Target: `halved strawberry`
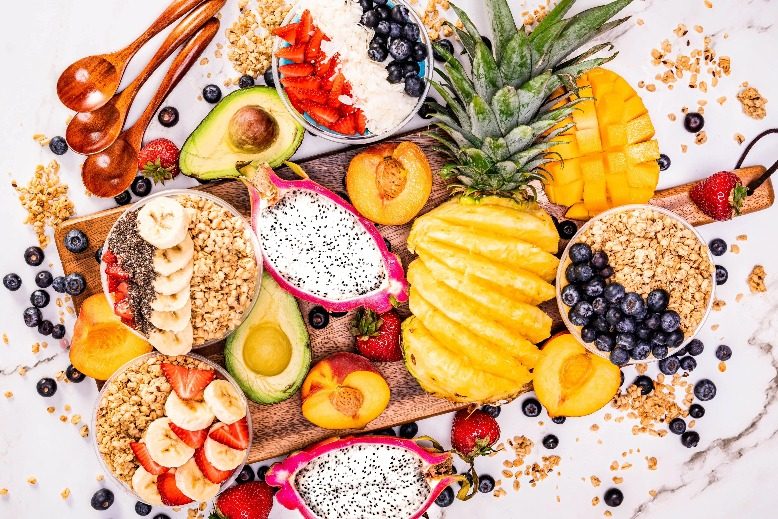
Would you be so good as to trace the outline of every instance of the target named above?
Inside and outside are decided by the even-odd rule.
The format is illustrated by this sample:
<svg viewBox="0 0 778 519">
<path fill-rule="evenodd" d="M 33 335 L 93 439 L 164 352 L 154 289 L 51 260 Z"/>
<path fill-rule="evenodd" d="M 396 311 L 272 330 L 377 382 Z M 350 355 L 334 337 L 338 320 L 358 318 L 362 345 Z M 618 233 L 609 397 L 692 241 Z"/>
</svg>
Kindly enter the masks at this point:
<svg viewBox="0 0 778 519">
<path fill-rule="evenodd" d="M 286 89 L 286 93 L 290 98 L 294 98 L 301 101 L 311 101 L 316 103 L 325 104 L 328 99 L 328 95 L 326 92 L 319 90 L 306 90 L 292 87 Z"/>
<path fill-rule="evenodd" d="M 195 451 L 194 458 L 197 465 L 200 470 L 207 479 L 213 483 L 220 484 L 229 478 L 233 471 L 222 471 L 214 467 L 207 459 L 203 448 L 200 448 Z"/>
<path fill-rule="evenodd" d="M 314 77 L 283 77 L 280 81 L 285 88 L 295 88 L 307 90 L 319 90 L 321 85 L 321 81 Z"/>
<path fill-rule="evenodd" d="M 313 23 L 312 16 L 309 10 L 306 9 L 302 14 L 300 18 L 296 35 L 296 43 L 306 43 L 310 40 L 311 32 L 313 27 Z"/>
<path fill-rule="evenodd" d="M 222 424 L 218 425 L 211 430 L 209 437 L 215 441 L 234 449 L 242 450 L 249 448 L 249 433 L 246 417 L 230 425 Z"/>
<path fill-rule="evenodd" d="M 301 43 L 299 44 L 292 45 L 281 48 L 276 52 L 276 56 L 280 59 L 287 59 L 295 63 L 303 63 L 305 59 L 305 55 L 306 43 Z"/>
<path fill-rule="evenodd" d="M 171 421 L 169 424 L 170 429 L 187 445 L 195 449 L 201 448 L 207 438 L 209 429 L 205 429 L 197 431 L 189 431 L 178 426 Z"/>
<path fill-rule="evenodd" d="M 305 57 L 306 61 L 313 61 L 317 60 L 322 57 L 321 43 L 326 37 L 324 33 L 318 28 L 316 28 L 309 41 L 307 45 L 305 53 Z"/>
<path fill-rule="evenodd" d="M 129 287 L 128 283 L 125 281 L 120 281 L 115 290 L 111 291 L 114 295 L 114 301 L 118 302 L 122 301 L 126 299 L 128 295 Z"/>
<path fill-rule="evenodd" d="M 361 109 L 356 112 L 356 126 L 357 132 L 361 135 L 366 132 L 366 118 Z"/>
<path fill-rule="evenodd" d="M 113 263 L 106 267 L 106 274 L 107 276 L 116 278 L 123 281 L 129 279 L 130 275 L 120 267 L 117 263 Z"/>
<path fill-rule="evenodd" d="M 193 500 L 183 494 L 176 484 L 175 479 L 174 471 L 170 471 L 158 476 L 157 483 L 157 490 L 158 490 L 163 503 L 168 506 L 181 506 L 192 502 Z"/>
<path fill-rule="evenodd" d="M 350 114 L 342 117 L 332 125 L 331 129 L 339 133 L 346 135 L 353 135 L 356 131 L 356 127 L 355 114 Z"/>
<path fill-rule="evenodd" d="M 172 388 L 179 397 L 186 400 L 201 398 L 203 390 L 215 377 L 215 372 L 211 370 L 192 369 L 177 365 L 162 362 L 161 367 L 162 371 Z"/>
<path fill-rule="evenodd" d="M 281 65 L 278 69 L 281 74 L 285 77 L 306 77 L 312 75 L 314 71 L 313 65 L 306 63 L 292 63 L 294 64 Z"/>
<path fill-rule="evenodd" d="M 134 317 L 133 312 L 130 306 L 128 298 L 120 301 L 115 302 L 114 307 L 114 313 L 123 320 L 134 321 Z"/>
<path fill-rule="evenodd" d="M 310 103 L 308 107 L 307 112 L 316 122 L 325 126 L 328 128 L 338 120 L 340 116 L 337 110 L 331 107 L 315 103 Z"/>
<path fill-rule="evenodd" d="M 285 26 L 276 28 L 271 31 L 273 35 L 278 36 L 293 45 L 296 41 L 296 33 L 299 27 L 299 23 L 293 23 Z"/>
<path fill-rule="evenodd" d="M 168 472 L 168 468 L 158 464 L 152 460 L 147 448 L 145 444 L 141 442 L 132 442 L 130 445 L 131 449 L 140 465 L 148 472 L 153 475 L 160 475 Z"/>
<path fill-rule="evenodd" d="M 117 256 L 110 250 L 106 250 L 103 254 L 102 257 L 102 261 L 107 264 L 110 265 L 116 264 L 118 260 Z"/>
</svg>

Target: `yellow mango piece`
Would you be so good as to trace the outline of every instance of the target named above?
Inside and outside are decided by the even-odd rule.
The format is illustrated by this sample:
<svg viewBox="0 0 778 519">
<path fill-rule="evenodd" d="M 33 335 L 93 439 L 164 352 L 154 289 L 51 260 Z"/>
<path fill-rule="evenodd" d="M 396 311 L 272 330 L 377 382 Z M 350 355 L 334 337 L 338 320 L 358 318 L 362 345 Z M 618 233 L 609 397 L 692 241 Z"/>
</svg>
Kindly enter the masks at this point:
<svg viewBox="0 0 778 519">
<path fill-rule="evenodd" d="M 597 99 L 597 105 L 596 109 L 599 126 L 601 129 L 606 128 L 610 125 L 615 125 L 622 124 L 624 120 L 624 108 L 623 101 L 619 98 L 613 95 L 602 94 L 598 94 Z"/>
<path fill-rule="evenodd" d="M 566 212 L 564 216 L 568 219 L 577 220 L 588 220 L 591 216 L 583 202 L 578 202 L 578 203 L 571 205 Z"/>
<path fill-rule="evenodd" d="M 632 203 L 631 196 L 630 186 L 628 183 L 628 175 L 626 171 L 613 174 L 606 175 L 606 182 L 608 195 L 611 201 L 615 205 L 623 205 Z"/>
<path fill-rule="evenodd" d="M 548 149 L 548 153 L 556 153 L 565 158 L 570 158 L 579 156 L 580 154 L 577 141 L 574 134 L 570 133 L 566 133 L 564 134 L 558 135 L 552 140 L 558 144 L 556 144 Z"/>
<path fill-rule="evenodd" d="M 576 131 L 591 129 L 596 130 L 598 127 L 597 117 L 594 100 L 587 100 L 576 105 L 572 115 L 573 120 L 576 125 Z M 580 97 L 593 97 L 591 88 L 582 88 L 579 92 Z"/>
<path fill-rule="evenodd" d="M 648 113 L 646 108 L 641 98 L 637 95 L 633 95 L 624 101 L 623 105 L 624 113 L 624 117 L 623 122 L 628 122 L 641 116 Z"/>
<path fill-rule="evenodd" d="M 626 124 L 626 133 L 627 143 L 632 144 L 638 143 L 650 139 L 654 136 L 655 131 L 649 115 L 646 114 L 634 119 Z"/>
<path fill-rule="evenodd" d="M 651 140 L 649 141 L 632 144 L 628 144 L 625 149 L 627 154 L 628 160 L 633 164 L 659 159 L 659 148 L 657 140 Z"/>
<path fill-rule="evenodd" d="M 619 123 L 601 127 L 602 135 L 602 141 L 603 149 L 607 150 L 616 149 L 620 149 L 627 144 L 628 138 L 628 134 L 627 127 L 623 124 Z"/>
<path fill-rule="evenodd" d="M 584 182 L 584 188 L 583 197 L 585 206 L 590 214 L 596 214 L 608 208 L 609 206 L 606 191 L 605 168 L 601 155 L 593 155 L 581 159 L 581 166 Z"/>
<path fill-rule="evenodd" d="M 583 156 L 600 152 L 602 151 L 602 144 L 600 134 L 598 128 L 592 128 L 588 129 L 579 129 L 576 134 L 580 156 Z"/>
<path fill-rule="evenodd" d="M 606 169 L 606 175 L 622 173 L 626 171 L 628 166 L 626 155 L 623 151 L 612 151 L 604 154 Z"/>
</svg>

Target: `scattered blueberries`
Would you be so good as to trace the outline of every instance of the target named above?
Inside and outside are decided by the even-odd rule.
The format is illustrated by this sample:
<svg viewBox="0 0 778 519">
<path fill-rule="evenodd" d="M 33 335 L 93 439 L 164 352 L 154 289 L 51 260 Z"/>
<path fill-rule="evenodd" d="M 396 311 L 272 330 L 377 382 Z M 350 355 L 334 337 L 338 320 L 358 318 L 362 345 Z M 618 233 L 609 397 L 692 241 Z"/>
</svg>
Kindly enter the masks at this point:
<svg viewBox="0 0 778 519">
<path fill-rule="evenodd" d="M 714 256 L 721 256 L 727 252 L 728 245 L 723 239 L 717 238 L 710 241 L 708 246 L 711 252 Z"/>
<path fill-rule="evenodd" d="M 550 419 L 556 424 L 562 424 L 566 421 L 566 417 L 562 416 L 557 416 Z"/>
<path fill-rule="evenodd" d="M 72 273 L 65 278 L 65 288 L 67 294 L 73 296 L 77 296 L 83 293 L 86 288 L 86 281 L 83 275 L 76 273 Z"/>
<path fill-rule="evenodd" d="M 708 401 L 714 398 L 716 395 L 717 390 L 715 384 L 711 380 L 707 379 L 702 379 L 696 383 L 693 390 L 695 397 L 701 401 Z"/>
<path fill-rule="evenodd" d="M 689 407 L 689 415 L 693 418 L 698 419 L 703 417 L 705 413 L 704 407 L 699 404 L 695 403 Z"/>
<path fill-rule="evenodd" d="M 685 371 L 690 372 L 697 368 L 697 362 L 692 356 L 686 356 L 680 359 L 680 368 Z"/>
<path fill-rule="evenodd" d="M 245 464 L 242 468 L 239 474 L 236 479 L 237 483 L 242 484 L 240 483 L 245 483 L 255 480 L 255 475 L 254 471 L 249 464 Z"/>
<path fill-rule="evenodd" d="M 421 96 L 424 92 L 425 83 L 423 79 L 418 76 L 414 75 L 405 78 L 405 86 L 404 90 L 407 95 L 417 98 Z"/>
<path fill-rule="evenodd" d="M 65 334 L 65 329 L 64 325 L 60 324 L 57 324 L 53 326 L 51 334 L 53 339 L 60 339 L 64 338 Z"/>
<path fill-rule="evenodd" d="M 625 349 L 621 347 L 616 347 L 611 351 L 610 355 L 610 359 L 612 363 L 618 366 L 626 365 L 629 360 L 629 352 Z"/>
<path fill-rule="evenodd" d="M 40 310 L 35 307 L 29 307 L 24 310 L 23 315 L 24 322 L 26 326 L 31 327 L 37 327 L 42 319 L 42 315 Z"/>
<path fill-rule="evenodd" d="M 246 74 L 246 75 L 241 76 L 239 79 L 238 86 L 242 89 L 251 87 L 255 85 L 255 78 L 251 75 Z"/>
<path fill-rule="evenodd" d="M 684 118 L 684 128 L 688 131 L 692 133 L 697 133 L 703 129 L 705 123 L 704 118 L 700 113 L 694 112 L 688 112 Z"/>
<path fill-rule="evenodd" d="M 39 395 L 46 397 L 51 397 L 56 393 L 57 389 L 57 384 L 55 380 L 49 377 L 40 379 L 36 385 L 36 389 Z"/>
<path fill-rule="evenodd" d="M 570 220 L 566 220 L 558 224 L 557 228 L 560 238 L 568 240 L 574 237 L 578 230 L 577 226 L 574 222 Z"/>
<path fill-rule="evenodd" d="M 726 268 L 720 265 L 715 265 L 715 279 L 717 285 L 722 285 L 726 283 L 728 279 L 728 272 Z"/>
<path fill-rule="evenodd" d="M 669 295 L 667 291 L 663 289 L 654 289 L 647 295 L 646 303 L 648 310 L 652 312 L 662 312 L 666 310 L 669 302 Z"/>
<path fill-rule="evenodd" d="M 258 481 L 264 481 L 265 479 L 266 474 L 269 470 L 269 466 L 265 465 L 261 466 L 256 469 L 256 476 Z"/>
<path fill-rule="evenodd" d="M 660 154 L 660 156 L 658 160 L 657 160 L 659 167 L 660 171 L 664 171 L 668 169 L 669 168 L 671 164 L 671 160 L 669 156 L 665 154 Z"/>
<path fill-rule="evenodd" d="M 114 496 L 113 492 L 106 488 L 102 488 L 93 495 L 91 499 L 91 506 L 96 510 L 106 510 L 113 504 L 114 500 Z"/>
<path fill-rule="evenodd" d="M 583 243 L 575 243 L 570 247 L 569 254 L 570 259 L 573 263 L 578 264 L 585 263 L 591 261 L 593 254 L 591 247 L 587 244 Z"/>
<path fill-rule="evenodd" d="M 104 245 L 101 245 L 95 252 L 95 260 L 98 265 L 102 262 L 103 251 Z"/>
<path fill-rule="evenodd" d="M 732 355 L 732 351 L 730 347 L 722 344 L 718 346 L 715 352 L 716 358 L 721 361 L 726 361 L 730 359 Z"/>
<path fill-rule="evenodd" d="M 53 281 L 53 275 L 48 271 L 42 271 L 37 273 L 35 277 L 35 281 L 36 285 L 40 288 L 47 288 L 52 285 Z"/>
<path fill-rule="evenodd" d="M 131 201 L 131 195 L 130 191 L 125 190 L 125 191 L 114 197 L 114 199 L 117 204 L 117 205 L 122 206 L 129 204 Z"/>
<path fill-rule="evenodd" d="M 89 244 L 88 238 L 83 231 L 76 229 L 71 229 L 66 235 L 64 239 L 64 243 L 67 250 L 73 253 L 80 253 L 84 251 L 88 248 Z"/>
<path fill-rule="evenodd" d="M 44 259 L 44 254 L 41 248 L 36 246 L 32 246 L 27 248 L 24 253 L 24 258 L 26 263 L 31 266 L 37 266 L 41 265 Z"/>
<path fill-rule="evenodd" d="M 490 416 L 495 419 L 500 416 L 501 411 L 501 407 L 499 406 L 489 405 L 485 405 L 481 407 L 481 410 L 488 414 Z"/>
<path fill-rule="evenodd" d="M 217 85 L 213 84 L 209 84 L 204 87 L 202 91 L 202 95 L 205 101 L 212 104 L 217 103 L 221 99 L 222 95 L 221 89 Z"/>
<path fill-rule="evenodd" d="M 137 175 L 133 181 L 130 188 L 133 194 L 139 197 L 144 197 L 150 194 L 152 187 L 152 181 L 148 178 L 142 175 Z"/>
<path fill-rule="evenodd" d="M 271 87 L 275 87 L 275 80 L 272 73 L 272 68 L 268 68 L 263 74 L 263 79 L 266 85 Z"/>
<path fill-rule="evenodd" d="M 411 422 L 406 424 L 401 425 L 399 429 L 399 437 L 409 439 L 413 438 L 417 435 L 419 430 L 418 426 L 415 422 Z"/>
<path fill-rule="evenodd" d="M 175 107 L 167 106 L 162 108 L 158 114 L 158 120 L 160 124 L 164 127 L 173 127 L 178 123 L 179 119 L 179 112 Z"/>
<path fill-rule="evenodd" d="M 37 329 L 39 334 L 46 336 L 52 334 L 53 330 L 53 323 L 48 320 L 42 320 L 39 324 Z"/>
<path fill-rule="evenodd" d="M 495 481 L 492 476 L 485 474 L 479 475 L 478 488 L 479 492 L 484 493 L 489 493 L 493 491 L 495 487 Z"/>
<path fill-rule="evenodd" d="M 668 425 L 670 432 L 678 435 L 682 435 L 686 430 L 686 425 L 685 421 L 681 418 L 673 418 Z"/>
<path fill-rule="evenodd" d="M 309 323 L 312 328 L 317 329 L 322 329 L 326 328 L 329 323 L 329 315 L 323 307 L 319 306 L 315 306 L 309 311 L 308 318 Z"/>
<path fill-rule="evenodd" d="M 454 503 L 454 493 L 453 489 L 449 486 L 444 489 L 441 493 L 435 500 L 435 504 L 440 507 L 447 507 Z M 480 487 L 480 481 L 479 484 Z"/>
<path fill-rule="evenodd" d="M 69 147 L 67 143 L 66 139 L 60 136 L 56 136 L 51 139 L 49 143 L 49 147 L 52 152 L 57 155 L 64 155 L 68 151 Z"/>
<path fill-rule="evenodd" d="M 523 414 L 528 417 L 535 417 L 539 416 L 542 408 L 538 400 L 534 398 L 528 398 L 522 402 L 521 406 Z"/>
<path fill-rule="evenodd" d="M 617 488 L 610 488 L 605 492 L 603 500 L 607 506 L 612 507 L 617 507 L 621 505 L 623 501 L 623 493 Z"/>
<path fill-rule="evenodd" d="M 559 445 L 559 441 L 558 437 L 552 434 L 548 434 L 542 439 L 542 443 L 545 448 L 550 449 L 555 449 Z"/>
<path fill-rule="evenodd" d="M 53 279 L 52 283 L 52 287 L 56 292 L 61 293 L 65 293 L 66 289 L 65 276 L 58 276 Z"/>
<path fill-rule="evenodd" d="M 640 375 L 634 380 L 633 385 L 637 386 L 640 390 L 642 395 L 647 395 L 651 393 L 654 389 L 654 382 L 649 376 L 645 375 Z"/>
<path fill-rule="evenodd" d="M 146 516 L 150 514 L 152 510 L 152 506 L 141 501 L 137 501 L 135 505 L 135 511 L 137 515 L 142 516 Z"/>
<path fill-rule="evenodd" d="M 689 448 L 693 448 L 697 446 L 699 442 L 700 438 L 699 434 L 695 431 L 685 431 L 681 436 L 681 442 L 685 447 Z"/>
<path fill-rule="evenodd" d="M 66 369 L 65 374 L 67 379 L 74 383 L 80 383 L 85 379 L 85 375 L 79 371 L 71 364 Z"/>
<path fill-rule="evenodd" d="M 5 288 L 11 291 L 17 291 L 21 287 L 22 283 L 21 277 L 14 273 L 10 273 L 3 277 L 3 284 Z"/>
<path fill-rule="evenodd" d="M 700 355 L 704 349 L 704 344 L 700 340 L 695 338 L 688 343 L 686 347 L 686 351 L 689 355 L 696 356 Z"/>
</svg>

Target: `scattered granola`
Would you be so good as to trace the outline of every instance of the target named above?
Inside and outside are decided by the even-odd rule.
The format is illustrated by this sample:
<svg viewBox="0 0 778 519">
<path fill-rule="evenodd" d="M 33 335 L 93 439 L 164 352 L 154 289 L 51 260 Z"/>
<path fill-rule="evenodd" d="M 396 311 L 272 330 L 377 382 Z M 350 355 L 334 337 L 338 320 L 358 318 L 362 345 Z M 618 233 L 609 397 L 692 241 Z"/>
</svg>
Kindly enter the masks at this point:
<svg viewBox="0 0 778 519">
<path fill-rule="evenodd" d="M 736 133 L 734 136 L 735 141 L 739 144 L 741 144 L 745 141 L 745 137 L 744 135 L 740 133 Z"/>
<path fill-rule="evenodd" d="M 664 72 L 655 74 L 655 79 L 659 81 L 669 89 L 673 88 L 675 83 L 683 79 L 685 74 L 689 75 L 687 84 L 689 88 L 698 89 L 706 93 L 709 87 L 716 87 L 721 77 L 730 75 L 731 59 L 727 56 L 717 56 L 713 46 L 713 37 L 707 34 L 703 37 L 701 49 L 699 42 L 692 42 L 692 38 L 686 25 L 680 23 L 673 31 L 677 39 L 674 44 L 668 39 L 664 39 L 658 47 L 651 50 L 651 65 L 664 67 Z M 704 34 L 704 28 L 700 25 L 694 25 L 694 31 L 698 34 Z M 673 54 L 674 47 L 684 49 Z"/>
<path fill-rule="evenodd" d="M 27 483 L 34 486 L 35 485 L 37 485 L 38 481 L 36 477 L 32 476 L 31 476 L 27 478 Z"/>
<path fill-rule="evenodd" d="M 291 8 L 284 0 L 256 0 L 256 9 L 249 6 L 249 0 L 238 0 L 240 13 L 237 19 L 226 31 L 228 46 L 227 56 L 237 72 L 256 77 L 262 74 L 270 67 L 273 41 L 271 31 L 279 27 Z"/>
<path fill-rule="evenodd" d="M 445 13 L 450 7 L 449 0 L 427 0 L 423 13 L 419 13 L 422 19 L 422 22 L 427 29 L 431 40 L 435 41 L 441 38 L 449 37 L 453 35 L 453 31 L 446 20 Z"/>
<path fill-rule="evenodd" d="M 750 86 L 745 88 L 738 93 L 737 98 L 740 101 L 743 112 L 748 116 L 754 119 L 760 120 L 766 118 L 766 107 L 767 99 L 762 96 L 756 88 Z"/>
<path fill-rule="evenodd" d="M 713 306 L 712 304 L 712 309 L 715 311 L 720 311 L 726 306 L 726 302 L 724 300 L 718 299 L 714 299 Z"/>
<path fill-rule="evenodd" d="M 37 166 L 33 177 L 27 185 L 20 187 L 14 179 L 12 185 L 19 195 L 19 200 L 27 212 L 27 216 L 24 223 L 32 225 L 38 238 L 41 247 L 45 248 L 50 241 L 46 233 L 47 228 L 53 228 L 74 214 L 74 206 L 68 197 L 68 186 L 60 182 L 59 169 L 59 162 L 51 161 L 47 166 L 39 165 Z"/>
<path fill-rule="evenodd" d="M 60 495 L 63 500 L 67 500 L 70 497 L 71 493 L 70 489 L 68 488 L 66 488 L 61 491 Z"/>
<path fill-rule="evenodd" d="M 740 249 L 739 245 L 735 244 L 732 244 L 730 248 L 730 251 L 734 254 L 738 254 L 740 253 Z"/>
<path fill-rule="evenodd" d="M 755 265 L 752 270 L 747 279 L 749 287 L 752 293 L 757 293 L 766 292 L 767 288 L 765 283 L 766 275 L 766 271 L 762 265 Z"/>
<path fill-rule="evenodd" d="M 4 496 L 8 495 L 9 491 L 7 488 L 0 488 L 0 496 Z"/>
<path fill-rule="evenodd" d="M 663 437 L 669 432 L 666 428 L 657 429 L 657 424 L 666 424 L 676 417 L 686 417 L 693 398 L 693 387 L 679 374 L 674 375 L 669 383 L 665 383 L 665 378 L 664 374 L 659 374 L 654 382 L 654 391 L 644 396 L 639 387 L 633 384 L 628 387 L 626 391 L 618 393 L 611 403 L 612 407 L 622 411 L 629 418 L 640 422 L 632 427 L 632 435 L 645 434 Z M 611 471 L 619 468 L 618 463 L 614 461 L 611 465 Z M 682 397 L 682 406 L 676 401 Z M 620 468 L 628 468 L 626 464 Z"/>
</svg>

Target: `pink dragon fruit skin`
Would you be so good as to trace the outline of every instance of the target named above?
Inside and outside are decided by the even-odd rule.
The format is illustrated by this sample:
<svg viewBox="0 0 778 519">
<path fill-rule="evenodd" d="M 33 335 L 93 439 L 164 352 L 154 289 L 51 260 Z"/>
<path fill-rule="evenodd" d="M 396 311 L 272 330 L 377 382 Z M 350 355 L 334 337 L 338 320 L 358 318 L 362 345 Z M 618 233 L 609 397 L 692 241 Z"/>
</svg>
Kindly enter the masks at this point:
<svg viewBox="0 0 778 519">
<path fill-rule="evenodd" d="M 261 238 L 260 225 L 262 203 L 272 203 L 282 197 L 284 192 L 291 190 L 306 190 L 326 198 L 353 214 L 360 224 L 373 240 L 382 257 L 385 273 L 384 282 L 379 289 L 355 298 L 335 300 L 323 298 L 303 290 L 286 280 L 272 263 L 264 251 L 264 268 L 284 289 L 299 299 L 318 304 L 331 311 L 348 311 L 362 306 L 381 313 L 391 310 L 397 302 L 408 301 L 408 285 L 402 265 L 397 256 L 391 253 L 373 223 L 359 215 L 353 207 L 331 191 L 308 179 L 288 181 L 277 176 L 273 170 L 265 166 L 259 166 L 254 173 L 248 173 L 244 170 L 244 183 L 249 190 L 252 212 L 252 227 Z"/>
<path fill-rule="evenodd" d="M 408 519 L 419 519 L 445 488 L 456 481 L 456 476 L 443 474 L 432 476 L 426 474 L 431 467 L 442 466 L 450 466 L 452 457 L 449 452 L 430 452 L 419 445 L 417 441 L 388 436 L 364 436 L 358 437 L 334 438 L 311 446 L 304 450 L 291 455 L 281 462 L 274 464 L 266 474 L 266 482 L 271 486 L 280 488 L 275 496 L 279 503 L 289 510 L 296 510 L 306 519 L 321 519 L 309 507 L 295 485 L 296 477 L 299 472 L 316 459 L 333 451 L 360 444 L 393 446 L 409 451 L 422 460 L 424 478 L 430 489 L 430 493 L 422 505 L 415 510 L 409 512 Z M 355 472 L 355 477 L 360 477 Z"/>
</svg>

